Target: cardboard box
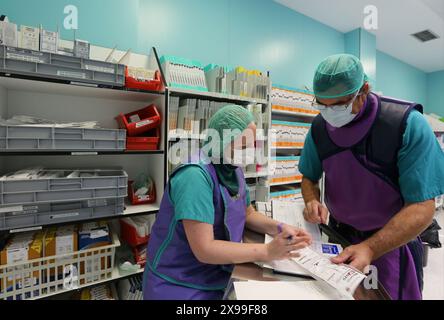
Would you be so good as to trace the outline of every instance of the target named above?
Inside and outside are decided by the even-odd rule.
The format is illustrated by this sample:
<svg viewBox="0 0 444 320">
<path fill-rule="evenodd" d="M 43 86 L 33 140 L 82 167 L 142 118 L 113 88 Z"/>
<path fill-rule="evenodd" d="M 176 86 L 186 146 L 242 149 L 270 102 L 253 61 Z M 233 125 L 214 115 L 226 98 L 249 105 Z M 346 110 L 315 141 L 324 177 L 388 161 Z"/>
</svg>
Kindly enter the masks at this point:
<svg viewBox="0 0 444 320">
<path fill-rule="evenodd" d="M 93 222 L 91 223 L 86 223 L 81 226 L 79 230 L 79 251 L 103 247 L 112 244 L 111 234 L 107 222 Z M 106 257 L 98 258 L 92 256 L 92 253 L 79 253 L 82 258 L 86 257 L 88 263 L 80 262 L 80 275 L 95 273 L 109 268 L 111 263 L 110 259 Z M 90 281 L 95 281 L 98 279 L 91 277 L 86 278 Z M 83 285 L 85 280 L 81 278 L 80 284 Z"/>
<path fill-rule="evenodd" d="M 45 238 L 45 245 L 44 256 L 47 257 L 58 256 L 71 253 L 78 251 L 78 239 L 77 228 L 74 226 L 64 226 L 57 228 L 52 228 L 47 231 Z M 49 263 L 55 263 L 61 265 L 57 269 L 57 275 L 63 274 L 64 270 L 64 262 L 73 256 L 69 256 L 65 258 L 53 259 L 49 260 Z M 55 267 L 50 268 L 50 275 L 53 276 L 55 275 Z"/>
<path fill-rule="evenodd" d="M 58 41 L 59 37 L 58 32 L 54 32 L 45 30 L 41 30 L 40 37 L 40 51 L 45 52 L 53 53 L 57 53 L 58 49 Z"/>
<path fill-rule="evenodd" d="M 39 43 L 40 41 L 40 29 L 35 27 L 31 27 L 22 25 L 20 28 L 20 47 L 24 49 L 34 50 L 35 51 L 39 51 L 40 47 Z"/>
<path fill-rule="evenodd" d="M 13 47 L 18 47 L 18 36 L 17 25 L 13 23 L 7 22 L 9 21 L 0 21 L 0 44 Z"/>
<path fill-rule="evenodd" d="M 1 260 L 1 265 L 7 265 L 20 263 L 42 258 L 44 247 L 44 239 L 45 233 L 42 231 L 37 232 L 18 234 L 10 238 L 4 249 L 0 252 Z M 16 289 L 31 287 L 36 285 L 40 280 L 40 274 L 38 270 L 31 273 L 17 274 L 15 281 L 16 285 Z M 14 284 L 12 275 L 6 279 L 6 290 L 12 290 Z M 3 290 L 4 280 L 0 273 L 0 290 Z M 33 266 L 37 267 L 39 263 L 34 263 Z M 18 267 L 14 269 L 20 271 Z"/>
</svg>

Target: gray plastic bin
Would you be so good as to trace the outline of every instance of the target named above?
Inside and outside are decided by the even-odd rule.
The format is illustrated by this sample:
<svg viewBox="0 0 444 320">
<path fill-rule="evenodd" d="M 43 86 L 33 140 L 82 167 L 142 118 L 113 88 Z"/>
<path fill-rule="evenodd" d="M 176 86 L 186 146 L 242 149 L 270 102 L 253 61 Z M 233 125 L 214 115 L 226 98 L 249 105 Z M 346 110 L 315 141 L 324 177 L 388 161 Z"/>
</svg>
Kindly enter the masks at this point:
<svg viewBox="0 0 444 320">
<path fill-rule="evenodd" d="M 104 85 L 116 87 L 123 87 L 125 83 L 125 66 L 123 65 L 75 57 L 66 56 L 58 54 L 36 51 L 0 45 L 0 72 L 47 78 L 99 85 Z"/>
<path fill-rule="evenodd" d="M 118 215 L 123 214 L 124 210 L 124 198 L 118 198 L 116 199 L 106 199 L 95 201 L 87 201 L 67 203 L 57 204 L 47 204 L 35 206 L 24 206 L 23 211 L 7 212 L 0 213 L 0 231 L 25 228 L 29 228 L 54 224 L 67 223 L 91 219 L 112 217 Z"/>
<path fill-rule="evenodd" d="M 128 175 L 123 170 L 44 170 L 40 173 L 50 173 L 59 174 L 60 178 L 48 178 L 21 180 L 7 180 L 12 174 L 7 175 L 6 178 L 0 179 L 0 207 L 15 205 L 54 203 L 90 200 L 112 198 L 123 198 L 127 196 L 128 186 Z M 68 177 L 74 172 L 78 172 L 80 177 Z"/>
<path fill-rule="evenodd" d="M 0 125 L 0 152 L 5 151 L 84 151 L 92 152 L 97 151 L 124 151 L 126 148 L 126 130 L 104 129 L 65 128 L 26 126 L 6 126 Z"/>
</svg>

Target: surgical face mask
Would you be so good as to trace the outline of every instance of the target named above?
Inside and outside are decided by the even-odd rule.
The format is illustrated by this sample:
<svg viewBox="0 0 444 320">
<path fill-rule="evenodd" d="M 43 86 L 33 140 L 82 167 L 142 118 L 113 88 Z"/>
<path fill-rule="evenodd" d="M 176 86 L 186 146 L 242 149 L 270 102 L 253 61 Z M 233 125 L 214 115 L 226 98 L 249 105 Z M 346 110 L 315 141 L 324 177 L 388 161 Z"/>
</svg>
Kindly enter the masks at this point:
<svg viewBox="0 0 444 320">
<path fill-rule="evenodd" d="M 255 164 L 255 148 L 248 148 L 240 150 L 236 149 L 235 148 L 233 159 L 231 159 L 231 152 L 226 153 L 226 155 L 224 158 L 224 163 L 227 164 L 231 164 L 238 167 L 245 168 L 249 165 Z"/>
<path fill-rule="evenodd" d="M 357 93 L 350 103 L 345 105 L 337 105 L 329 107 L 323 106 L 325 107 L 317 107 L 320 111 L 323 118 L 332 126 L 337 128 L 341 128 L 350 123 L 357 117 L 357 114 L 353 114 L 353 105 L 358 96 Z"/>
</svg>

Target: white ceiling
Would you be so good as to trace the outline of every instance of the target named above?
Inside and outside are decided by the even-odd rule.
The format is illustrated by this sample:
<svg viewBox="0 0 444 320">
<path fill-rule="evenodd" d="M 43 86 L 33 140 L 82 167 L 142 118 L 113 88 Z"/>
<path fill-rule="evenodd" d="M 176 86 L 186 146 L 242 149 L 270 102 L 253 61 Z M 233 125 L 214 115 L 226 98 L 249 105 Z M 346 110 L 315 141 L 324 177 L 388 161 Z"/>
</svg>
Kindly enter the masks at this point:
<svg viewBox="0 0 444 320">
<path fill-rule="evenodd" d="M 344 33 L 348 32 L 363 26 L 364 18 L 364 8 L 370 4 L 376 6 L 378 10 L 378 19 L 379 26 L 378 30 L 368 30 L 376 35 L 378 49 L 426 72 L 444 70 L 444 0 L 312 0 L 274 0 L 277 2 Z M 441 36 L 439 39 L 424 43 L 420 42 L 411 36 L 411 34 L 428 29 Z"/>
</svg>

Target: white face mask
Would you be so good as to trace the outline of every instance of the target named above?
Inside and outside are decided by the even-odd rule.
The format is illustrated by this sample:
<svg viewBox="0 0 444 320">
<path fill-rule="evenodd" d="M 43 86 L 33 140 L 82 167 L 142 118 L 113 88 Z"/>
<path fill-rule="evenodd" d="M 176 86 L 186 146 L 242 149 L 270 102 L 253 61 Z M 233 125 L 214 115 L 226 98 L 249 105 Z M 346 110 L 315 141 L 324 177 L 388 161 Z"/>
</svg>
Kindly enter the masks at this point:
<svg viewBox="0 0 444 320">
<path fill-rule="evenodd" d="M 358 95 L 358 93 L 349 104 L 340 106 L 340 105 L 329 107 L 322 108 L 320 111 L 323 118 L 332 126 L 336 128 L 340 128 L 352 122 L 357 116 L 357 114 L 353 114 L 353 105 Z"/>
<path fill-rule="evenodd" d="M 224 155 L 224 163 L 226 164 L 230 164 L 239 167 L 244 168 L 248 166 L 249 165 L 255 164 L 255 148 L 246 148 L 248 149 L 244 149 L 240 150 L 236 149 L 234 151 L 234 156 L 232 160 L 231 157 L 231 152 L 227 152 L 225 157 Z"/>
</svg>

